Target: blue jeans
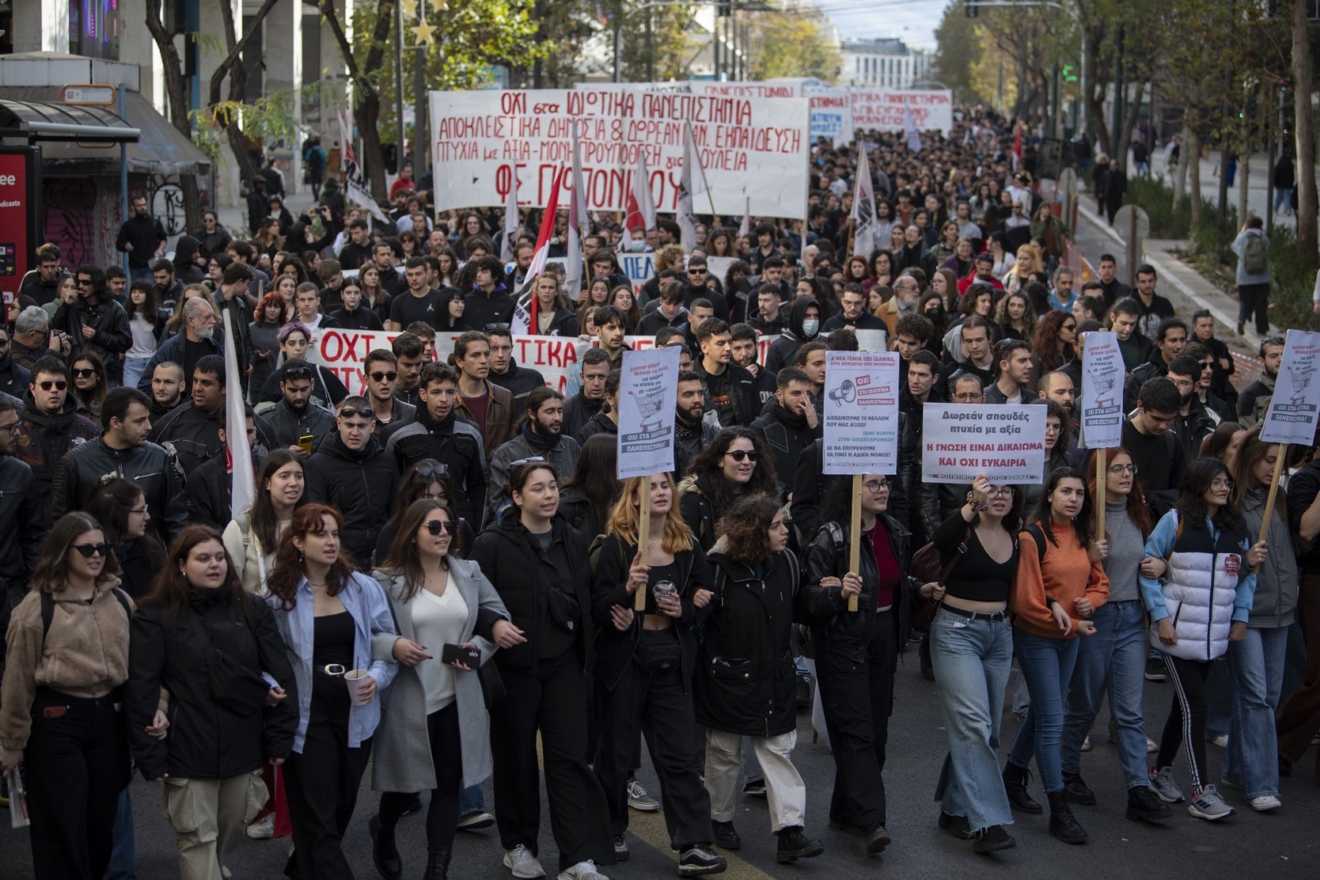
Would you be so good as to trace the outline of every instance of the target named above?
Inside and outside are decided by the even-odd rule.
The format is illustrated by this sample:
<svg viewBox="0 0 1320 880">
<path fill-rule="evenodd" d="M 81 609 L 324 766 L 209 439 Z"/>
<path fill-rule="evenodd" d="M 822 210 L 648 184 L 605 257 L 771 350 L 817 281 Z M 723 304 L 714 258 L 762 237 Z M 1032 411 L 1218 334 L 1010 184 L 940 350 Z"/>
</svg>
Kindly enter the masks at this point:
<svg viewBox="0 0 1320 880">
<path fill-rule="evenodd" d="M 113 846 L 110 860 L 103 880 L 135 880 L 135 839 L 130 787 L 126 786 L 119 796 L 115 821 L 113 828 Z"/>
<path fill-rule="evenodd" d="M 151 358 L 147 357 L 126 357 L 124 361 L 124 371 L 123 386 L 132 388 L 136 387 L 138 382 Z"/>
<path fill-rule="evenodd" d="M 1274 209 L 1277 213 L 1282 208 L 1291 208 L 1291 203 L 1292 187 L 1287 188 L 1279 187 L 1275 189 Z"/>
<path fill-rule="evenodd" d="M 154 276 L 150 266 L 138 268 L 130 265 L 128 271 L 130 282 L 140 280 L 154 281 Z"/>
<path fill-rule="evenodd" d="M 1139 600 L 1106 603 L 1096 610 L 1091 619 L 1096 627 L 1096 634 L 1080 639 L 1075 667 L 1068 691 L 1062 740 L 1061 770 L 1066 774 L 1080 774 L 1081 748 L 1100 706 L 1107 686 L 1110 696 L 1110 709 L 1117 732 L 1117 746 L 1127 788 L 1147 787 L 1146 740 L 1143 717 L 1144 674 L 1147 650 L 1147 634 L 1144 610 Z"/>
<path fill-rule="evenodd" d="M 1244 642 L 1229 642 L 1228 655 L 1232 680 L 1232 708 L 1229 741 L 1223 769 L 1223 778 L 1241 783 L 1248 798 L 1278 794 L 1278 758 L 1275 714 L 1280 702 L 1285 654 L 1289 629 L 1285 628 L 1248 628 Z"/>
<path fill-rule="evenodd" d="M 476 785 L 461 789 L 459 803 L 459 814 L 460 818 L 471 814 L 485 811 L 484 791 L 481 785 Z"/>
<path fill-rule="evenodd" d="M 945 814 L 966 817 L 973 831 L 1014 822 L 1002 779 L 997 755 L 1005 695 L 1013 654 L 1013 632 L 1006 620 L 969 620 L 941 608 L 936 614 L 930 630 L 932 663 L 949 745 L 935 794 Z"/>
<path fill-rule="evenodd" d="M 1034 754 L 1043 785 L 1047 793 L 1061 791 L 1063 787 L 1060 744 L 1063 727 L 1063 694 L 1071 680 L 1078 653 L 1079 638 L 1066 639 L 1044 637 L 1019 629 L 1014 634 L 1015 654 L 1029 690 L 1031 702 L 1026 721 L 1020 728 L 1008 760 L 1019 767 L 1027 768 Z"/>
</svg>

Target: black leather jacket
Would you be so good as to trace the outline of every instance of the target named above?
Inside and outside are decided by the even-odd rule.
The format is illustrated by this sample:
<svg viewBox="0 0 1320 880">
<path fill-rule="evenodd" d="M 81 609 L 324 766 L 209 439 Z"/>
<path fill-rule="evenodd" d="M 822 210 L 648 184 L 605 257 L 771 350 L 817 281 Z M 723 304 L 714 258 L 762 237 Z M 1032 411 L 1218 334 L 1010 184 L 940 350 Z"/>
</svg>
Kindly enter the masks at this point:
<svg viewBox="0 0 1320 880">
<path fill-rule="evenodd" d="M 284 398 L 272 406 L 262 403 L 255 409 L 266 422 L 276 448 L 298 445 L 299 437 L 312 434 L 314 450 L 335 428 L 335 414 L 311 400 L 301 411 L 293 409 Z"/>
<path fill-rule="evenodd" d="M 166 546 L 181 533 L 189 519 L 183 488 L 183 481 L 174 456 L 161 446 L 150 442 L 125 450 L 112 449 L 102 437 L 71 450 L 57 466 L 52 487 L 52 522 L 69 511 L 83 509 L 90 494 L 106 475 L 116 475 L 132 481 L 141 488 L 151 515 L 148 528 L 154 530 Z"/>
</svg>

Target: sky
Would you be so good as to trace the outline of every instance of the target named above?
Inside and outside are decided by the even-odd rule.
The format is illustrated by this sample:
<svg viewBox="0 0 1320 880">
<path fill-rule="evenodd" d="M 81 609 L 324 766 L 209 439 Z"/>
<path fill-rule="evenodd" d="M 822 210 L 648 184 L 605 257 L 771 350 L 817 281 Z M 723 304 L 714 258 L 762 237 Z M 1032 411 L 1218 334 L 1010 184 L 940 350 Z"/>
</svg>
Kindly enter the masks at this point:
<svg viewBox="0 0 1320 880">
<path fill-rule="evenodd" d="M 930 49 L 935 47 L 935 31 L 948 0 L 814 0 L 814 5 L 826 12 L 845 39 L 865 39 L 881 37 L 898 37 L 911 47 Z"/>
</svg>

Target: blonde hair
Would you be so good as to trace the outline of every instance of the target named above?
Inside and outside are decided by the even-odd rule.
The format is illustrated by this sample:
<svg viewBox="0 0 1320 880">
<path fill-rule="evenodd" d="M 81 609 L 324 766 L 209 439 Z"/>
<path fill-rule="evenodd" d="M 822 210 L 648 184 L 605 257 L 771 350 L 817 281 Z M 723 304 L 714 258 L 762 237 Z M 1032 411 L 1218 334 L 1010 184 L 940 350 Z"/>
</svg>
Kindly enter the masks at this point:
<svg viewBox="0 0 1320 880">
<path fill-rule="evenodd" d="M 640 547 L 639 533 L 640 513 L 638 501 L 643 480 L 650 481 L 649 477 L 635 477 L 625 480 L 621 494 L 610 515 L 606 530 L 606 534 L 616 534 L 626 542 Z M 673 553 L 691 550 L 694 542 L 692 533 L 679 514 L 677 491 L 671 474 L 666 473 L 662 476 L 668 484 L 673 499 L 670 509 L 666 514 L 662 542 L 664 552 Z"/>
</svg>

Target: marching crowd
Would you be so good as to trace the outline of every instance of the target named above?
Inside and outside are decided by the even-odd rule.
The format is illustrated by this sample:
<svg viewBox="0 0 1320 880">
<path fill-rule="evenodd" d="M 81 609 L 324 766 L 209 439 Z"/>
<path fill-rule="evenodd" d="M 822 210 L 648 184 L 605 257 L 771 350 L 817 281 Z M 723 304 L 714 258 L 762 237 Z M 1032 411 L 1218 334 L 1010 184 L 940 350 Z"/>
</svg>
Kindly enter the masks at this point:
<svg viewBox="0 0 1320 880">
<path fill-rule="evenodd" d="M 946 138 L 930 133 L 915 154 L 898 134 L 867 134 L 879 222 L 874 253 L 852 254 L 856 150 L 818 146 L 807 222 L 698 226 L 695 250 L 668 219 L 629 235 L 656 253 L 656 275 L 635 294 L 615 255 L 622 229 L 602 216 L 586 239 L 582 289 L 566 291 L 559 267 L 531 279 L 532 239 L 520 235 L 503 263 L 499 211 L 427 214 L 425 187 L 398 186 L 388 228 L 345 206 L 331 176 L 319 205 L 297 219 L 255 185 L 250 238 L 223 230 L 213 212 L 164 259 L 165 236 L 139 199 L 120 239 L 130 271 L 86 265 L 66 274 L 57 248 L 47 244 L 0 331 L 0 572 L 4 576 L 5 662 L 0 694 L 0 767 L 24 781 L 36 877 L 133 877 L 131 767 L 161 785 L 185 880 L 219 880 L 239 839 L 292 831 L 287 877 L 352 878 L 344 838 L 369 767 L 372 859 L 381 877 L 448 877 L 456 832 L 497 824 L 504 864 L 516 878 L 540 878 L 541 776 L 562 880 L 595 880 L 629 857 L 629 809 L 662 810 L 681 877 L 722 872 L 740 844 L 737 797 L 766 796 L 780 863 L 821 855 L 793 757 L 803 688 L 837 767 L 827 821 L 872 856 L 891 845 L 884 780 L 896 663 L 911 641 L 937 686 L 949 746 L 935 783 L 938 825 L 980 854 L 1012 848 L 1014 815 L 1049 813 L 1049 832 L 1069 844 L 1088 839 L 1073 806 L 1097 804 L 1080 761 L 1106 693 L 1133 821 L 1161 822 L 1177 803 L 1204 821 L 1233 815 L 1221 787 L 1258 811 L 1278 808 L 1278 784 L 1320 729 L 1320 655 L 1288 644 L 1295 620 L 1312 646 L 1320 636 L 1320 444 L 1288 454 L 1286 488 L 1264 522 L 1279 449 L 1258 436 L 1284 343 L 1261 343 L 1262 377 L 1238 394 L 1229 380 L 1235 365 L 1208 312 L 1180 318 L 1145 265 L 1130 291 L 1106 255 L 1093 282 L 1063 262 L 1070 233 L 1032 180 L 1033 150 L 1016 166 L 1000 119 L 969 113 Z M 822 474 L 826 352 L 858 349 L 858 330 L 882 330 L 902 361 L 899 472 L 862 475 L 860 535 L 851 534 L 852 480 Z M 920 473 L 923 403 L 1042 405 L 1048 424 L 1043 484 L 927 484 Z M 673 471 L 616 481 L 620 361 L 630 334 L 681 348 Z M 1128 375 L 1122 447 L 1088 451 L 1077 433 L 1085 335 L 1105 328 L 1117 334 Z M 562 393 L 511 356 L 515 296 L 529 284 L 537 307 L 529 333 L 591 338 Z M 391 346 L 367 353 L 358 390 L 317 360 L 317 334 L 330 327 L 395 330 Z M 225 407 L 244 406 L 256 480 L 251 509 L 232 518 Z M 1166 679 L 1174 685 L 1159 741 L 1146 739 L 1143 690 Z M 400 853 L 395 834 L 401 816 L 425 808 L 426 853 Z M 658 802 L 635 780 L 644 740 L 660 784 Z M 1227 733 L 1223 778 L 1209 778 L 1205 742 Z M 221 340 L 229 332 L 246 375 L 227 375 Z M 1004 709 L 1024 722 L 1001 756 Z M 437 356 L 436 334 L 457 334 L 451 356 Z M 733 258 L 722 279 L 710 271 L 711 257 Z M 1232 710 L 1214 718 L 1217 688 Z M 492 817 L 481 783 L 493 777 Z"/>
</svg>

